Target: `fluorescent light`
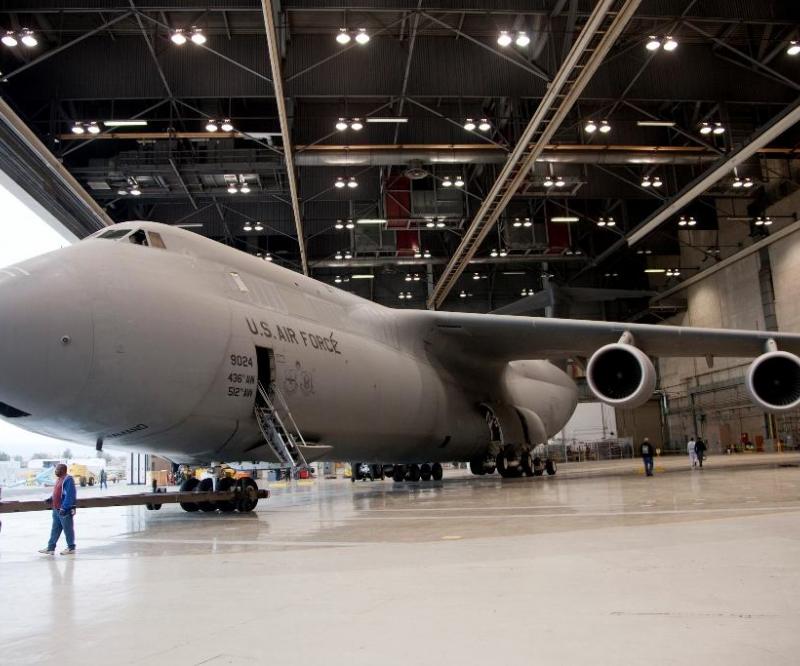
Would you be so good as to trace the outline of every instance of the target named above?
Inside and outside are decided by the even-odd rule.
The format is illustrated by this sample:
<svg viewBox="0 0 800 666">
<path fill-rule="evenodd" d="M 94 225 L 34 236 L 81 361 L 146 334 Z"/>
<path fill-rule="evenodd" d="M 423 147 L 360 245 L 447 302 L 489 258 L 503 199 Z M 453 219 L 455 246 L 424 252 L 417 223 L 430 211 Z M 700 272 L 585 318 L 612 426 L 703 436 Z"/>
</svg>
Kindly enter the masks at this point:
<svg viewBox="0 0 800 666">
<path fill-rule="evenodd" d="M 358 219 L 356 224 L 363 225 L 376 224 L 376 225 L 388 223 L 386 219 L 372 219 L 366 218 L 368 219 Z"/>
<path fill-rule="evenodd" d="M 126 127 L 143 126 L 147 126 L 147 120 L 107 120 L 103 122 L 104 126 L 109 127 Z"/>
<path fill-rule="evenodd" d="M 551 218 L 551 222 L 561 222 L 565 223 L 578 222 L 580 218 L 573 216 L 557 216 Z"/>
<path fill-rule="evenodd" d="M 181 224 L 176 224 L 172 226 L 174 226 L 182 228 L 202 228 L 204 225 L 204 223 L 185 223 Z"/>
<path fill-rule="evenodd" d="M 665 273 L 667 269 L 659 268 L 648 268 L 643 271 L 646 273 Z"/>
<path fill-rule="evenodd" d="M 523 271 L 503 271 L 502 273 L 505 275 L 524 275 L 527 274 Z"/>
<path fill-rule="evenodd" d="M 676 123 L 673 121 L 649 120 L 637 120 L 637 126 L 644 127 L 674 127 Z"/>
<path fill-rule="evenodd" d="M 374 279 L 374 275 L 370 274 L 355 274 L 351 275 L 352 279 Z"/>
<path fill-rule="evenodd" d="M 408 122 L 408 117 L 369 117 L 365 119 L 367 123 L 404 123 Z"/>
</svg>

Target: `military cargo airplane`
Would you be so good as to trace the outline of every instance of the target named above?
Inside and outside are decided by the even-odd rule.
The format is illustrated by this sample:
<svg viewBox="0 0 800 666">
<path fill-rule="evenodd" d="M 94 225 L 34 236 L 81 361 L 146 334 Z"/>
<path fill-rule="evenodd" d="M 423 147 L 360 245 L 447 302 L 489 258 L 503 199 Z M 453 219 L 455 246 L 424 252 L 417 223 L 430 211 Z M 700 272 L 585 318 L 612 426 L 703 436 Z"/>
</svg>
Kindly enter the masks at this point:
<svg viewBox="0 0 800 666">
<path fill-rule="evenodd" d="M 598 399 L 618 407 L 638 407 L 651 397 L 657 380 L 651 356 L 754 357 L 745 384 L 752 401 L 767 412 L 794 409 L 800 402 L 800 335 L 757 331 L 741 331 L 387 308 L 182 229 L 152 222 L 127 222 L 102 230 L 74 245 L 0 270 L 0 416 L 30 431 L 78 443 L 157 453 L 182 464 L 248 460 L 295 462 L 345 460 L 391 465 L 395 480 L 441 478 L 443 461 L 469 461 L 473 473 L 510 475 L 555 473 L 555 462 L 535 456 L 536 447 L 564 427 L 577 405 L 576 383 L 551 360 L 584 357 L 588 386 Z"/>
</svg>

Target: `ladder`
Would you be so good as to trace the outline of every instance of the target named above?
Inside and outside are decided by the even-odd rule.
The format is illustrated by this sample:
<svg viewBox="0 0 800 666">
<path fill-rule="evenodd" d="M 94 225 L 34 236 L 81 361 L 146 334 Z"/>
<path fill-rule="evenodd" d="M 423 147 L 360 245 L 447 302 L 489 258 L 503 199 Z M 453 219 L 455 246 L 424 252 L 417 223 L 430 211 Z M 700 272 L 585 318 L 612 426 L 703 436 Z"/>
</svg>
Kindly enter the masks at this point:
<svg viewBox="0 0 800 666">
<path fill-rule="evenodd" d="M 299 467 L 307 467 L 307 462 L 300 448 L 306 445 L 283 396 L 274 384 L 270 385 L 269 390 L 258 381 L 257 390 L 263 404 L 256 401 L 254 412 L 262 434 L 267 444 L 276 456 L 282 467 L 288 467 L 293 470 Z M 281 418 L 275 402 L 279 402 L 286 417 Z M 286 427 L 287 421 L 292 430 Z"/>
</svg>

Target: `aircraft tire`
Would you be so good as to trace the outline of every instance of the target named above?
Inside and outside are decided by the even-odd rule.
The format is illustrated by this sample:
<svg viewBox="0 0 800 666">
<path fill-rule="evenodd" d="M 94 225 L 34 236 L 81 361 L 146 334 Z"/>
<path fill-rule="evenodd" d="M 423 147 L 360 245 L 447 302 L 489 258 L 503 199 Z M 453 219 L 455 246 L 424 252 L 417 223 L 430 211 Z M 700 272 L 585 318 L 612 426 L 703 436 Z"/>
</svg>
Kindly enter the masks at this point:
<svg viewBox="0 0 800 666">
<path fill-rule="evenodd" d="M 245 513 L 253 511 L 258 502 L 258 498 L 257 494 L 258 488 L 256 481 L 249 477 L 245 477 L 237 480 L 236 485 L 239 495 L 236 504 L 237 510 L 241 513 Z"/>
<path fill-rule="evenodd" d="M 552 476 L 557 473 L 557 466 L 555 461 L 551 459 L 547 459 L 545 463 L 545 468 L 548 475 Z"/>
<path fill-rule="evenodd" d="M 414 482 L 418 482 L 421 477 L 421 472 L 419 464 L 414 463 L 409 466 L 408 475 L 410 481 Z"/>
<path fill-rule="evenodd" d="M 213 478 L 207 478 L 202 480 L 201 480 L 197 487 L 197 490 L 208 492 L 213 491 Z M 209 513 L 216 511 L 217 508 L 215 502 L 199 502 L 197 505 L 201 511 Z"/>
<path fill-rule="evenodd" d="M 487 475 L 491 475 L 495 473 L 496 469 L 496 468 L 494 465 L 486 469 L 485 470 L 485 474 Z"/>
<path fill-rule="evenodd" d="M 433 463 L 431 471 L 433 481 L 441 481 L 443 477 L 443 469 L 441 463 Z"/>
<path fill-rule="evenodd" d="M 190 492 L 195 490 L 200 483 L 198 479 L 191 477 L 183 482 L 179 488 L 180 492 Z M 200 506 L 196 503 L 183 502 L 179 504 L 186 512 L 195 512 L 199 511 Z"/>
<path fill-rule="evenodd" d="M 221 500 L 215 502 L 217 509 L 224 513 L 229 513 L 236 510 L 236 502 L 233 500 Z M 226 476 L 218 480 L 217 485 L 217 491 L 228 491 L 237 483 L 231 478 Z"/>
<path fill-rule="evenodd" d="M 404 465 L 395 464 L 393 468 L 393 480 L 396 482 L 401 482 L 405 480 L 405 476 L 406 472 Z"/>
<path fill-rule="evenodd" d="M 432 473 L 431 464 L 426 463 L 421 466 L 420 471 L 421 480 L 426 482 L 431 480 Z"/>
<path fill-rule="evenodd" d="M 484 475 L 486 472 L 483 458 L 474 458 L 469 461 L 470 471 L 475 475 Z"/>
<path fill-rule="evenodd" d="M 518 475 L 519 467 L 510 467 L 509 464 L 508 458 L 505 453 L 500 452 L 496 458 L 496 468 L 501 477 L 506 478 L 512 478 Z"/>
<path fill-rule="evenodd" d="M 544 466 L 540 458 L 536 457 L 533 461 L 534 476 L 541 476 L 544 472 Z"/>
<path fill-rule="evenodd" d="M 530 476 L 534 476 L 534 471 L 533 460 L 530 452 L 522 452 L 520 459 L 520 467 L 522 471 L 525 475 Z"/>
</svg>

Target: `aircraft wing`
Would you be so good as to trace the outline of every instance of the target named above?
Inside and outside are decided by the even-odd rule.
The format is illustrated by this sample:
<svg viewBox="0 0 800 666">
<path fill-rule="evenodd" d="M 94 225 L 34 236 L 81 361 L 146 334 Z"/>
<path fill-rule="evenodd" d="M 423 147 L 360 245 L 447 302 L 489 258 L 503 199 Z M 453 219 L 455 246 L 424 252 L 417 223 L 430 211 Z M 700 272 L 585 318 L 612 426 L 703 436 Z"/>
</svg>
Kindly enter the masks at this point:
<svg viewBox="0 0 800 666">
<path fill-rule="evenodd" d="M 709 356 L 742 357 L 756 357 L 767 351 L 766 342 L 770 339 L 774 340 L 779 350 L 800 355 L 800 334 L 755 331 L 719 329 L 531 317 L 443 312 L 429 312 L 434 329 L 461 351 L 475 354 L 486 360 L 556 359 L 577 356 L 589 356 L 604 345 L 618 342 L 623 333 L 628 332 L 633 336 L 633 343 L 647 355 L 657 356 L 705 357 Z"/>
</svg>

